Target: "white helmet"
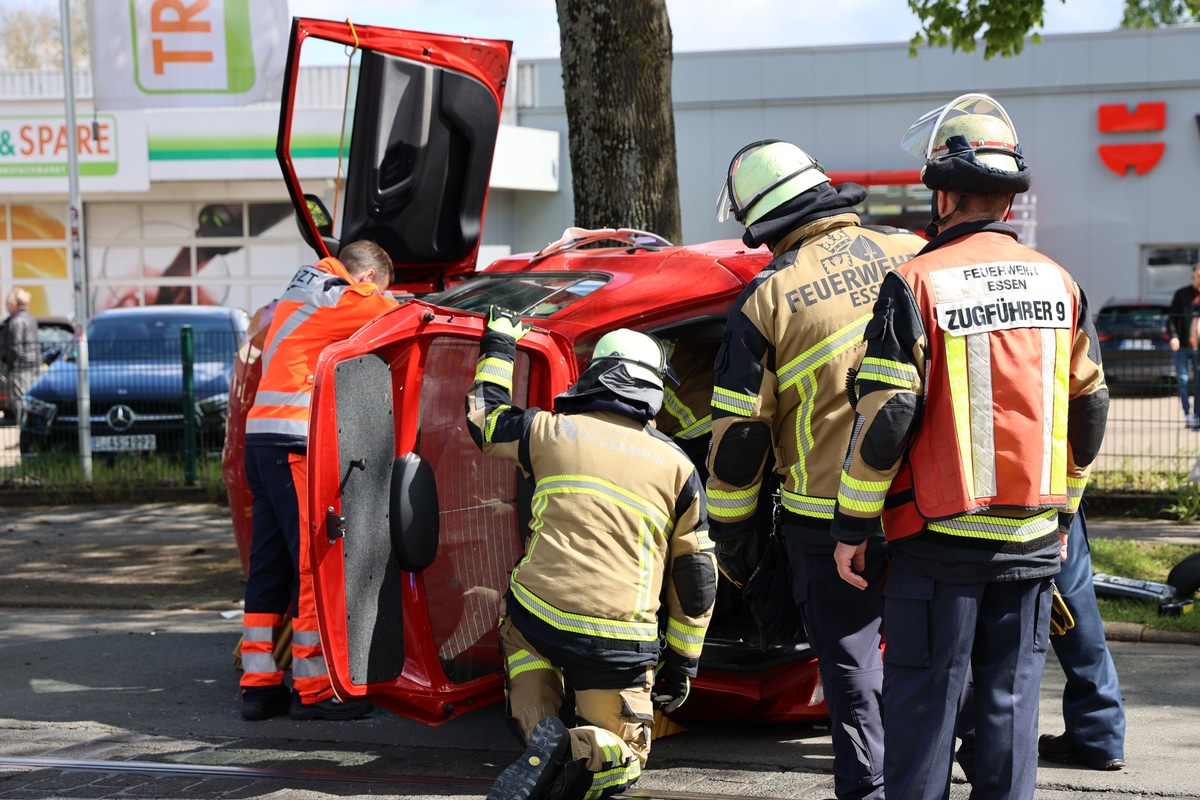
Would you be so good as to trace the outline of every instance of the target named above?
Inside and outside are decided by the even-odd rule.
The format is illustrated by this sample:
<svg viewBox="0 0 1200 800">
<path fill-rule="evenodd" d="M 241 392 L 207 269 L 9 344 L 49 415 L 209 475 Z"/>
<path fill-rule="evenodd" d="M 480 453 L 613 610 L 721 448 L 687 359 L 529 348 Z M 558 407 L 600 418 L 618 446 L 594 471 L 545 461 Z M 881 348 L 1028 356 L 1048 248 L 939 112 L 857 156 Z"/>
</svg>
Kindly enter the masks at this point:
<svg viewBox="0 0 1200 800">
<path fill-rule="evenodd" d="M 664 348 L 658 340 L 646 334 L 627 329 L 617 329 L 604 335 L 597 343 L 588 366 L 590 368 L 598 362 L 612 361 L 622 363 L 631 377 L 663 390 L 663 376 L 674 377 Z"/>
<path fill-rule="evenodd" d="M 901 141 L 902 148 L 924 161 L 921 176 L 923 182 L 929 189 L 984 194 L 1012 194 L 1028 191 L 1031 182 L 1030 169 L 1023 157 L 1013 124 L 1002 106 L 991 97 L 981 94 L 966 94 L 921 116 L 910 128 Z"/>
<path fill-rule="evenodd" d="M 717 201 L 717 219 L 722 222 L 731 216 L 747 227 L 787 201 L 830 180 L 816 160 L 793 144 L 778 140 L 762 140 L 746 146 L 736 154 L 730 164 L 725 182 Z"/>
</svg>

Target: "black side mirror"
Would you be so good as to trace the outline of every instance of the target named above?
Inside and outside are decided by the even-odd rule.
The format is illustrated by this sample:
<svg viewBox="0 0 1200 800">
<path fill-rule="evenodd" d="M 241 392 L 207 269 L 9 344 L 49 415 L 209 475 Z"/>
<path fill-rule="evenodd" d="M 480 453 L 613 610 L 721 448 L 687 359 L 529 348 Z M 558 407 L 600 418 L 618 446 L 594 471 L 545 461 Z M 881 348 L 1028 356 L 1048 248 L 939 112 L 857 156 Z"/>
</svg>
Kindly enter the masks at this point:
<svg viewBox="0 0 1200 800">
<path fill-rule="evenodd" d="M 304 197 L 310 214 L 319 234 L 323 237 L 327 237 L 332 236 L 333 230 L 333 221 L 331 216 L 323 202 L 318 196 L 311 194 L 305 194 Z"/>
<path fill-rule="evenodd" d="M 392 472 L 389 510 L 390 532 L 393 550 L 401 570 L 419 572 L 432 564 L 436 556 L 439 540 L 439 507 L 436 482 L 432 467 L 414 452 L 395 459 Z"/>
</svg>

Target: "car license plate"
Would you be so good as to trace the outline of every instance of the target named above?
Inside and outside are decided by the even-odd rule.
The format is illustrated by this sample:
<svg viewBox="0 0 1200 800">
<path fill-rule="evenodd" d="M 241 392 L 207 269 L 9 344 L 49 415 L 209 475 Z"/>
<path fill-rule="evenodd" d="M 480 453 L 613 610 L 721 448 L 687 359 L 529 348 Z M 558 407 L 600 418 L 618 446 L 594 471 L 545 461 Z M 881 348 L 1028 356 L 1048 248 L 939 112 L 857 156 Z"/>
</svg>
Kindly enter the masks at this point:
<svg viewBox="0 0 1200 800">
<path fill-rule="evenodd" d="M 1153 344 L 1150 339 L 1127 339 L 1120 342 L 1120 350 L 1153 350 Z"/>
<path fill-rule="evenodd" d="M 152 434 L 138 435 L 96 436 L 92 437 L 92 451 L 99 452 L 152 451 L 156 449 L 156 436 Z"/>
</svg>

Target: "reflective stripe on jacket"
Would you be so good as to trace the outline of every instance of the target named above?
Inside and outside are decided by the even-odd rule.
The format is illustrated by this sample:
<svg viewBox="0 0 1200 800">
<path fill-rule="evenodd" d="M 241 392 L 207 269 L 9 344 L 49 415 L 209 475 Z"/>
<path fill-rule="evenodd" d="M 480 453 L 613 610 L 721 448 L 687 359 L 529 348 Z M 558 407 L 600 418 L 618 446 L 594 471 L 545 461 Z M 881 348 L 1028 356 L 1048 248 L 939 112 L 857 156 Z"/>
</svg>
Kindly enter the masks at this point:
<svg viewBox="0 0 1200 800">
<path fill-rule="evenodd" d="M 262 374 L 253 405 L 246 416 L 246 444 L 267 444 L 302 449 L 306 446 L 315 366 L 320 353 L 329 344 L 346 339 L 368 322 L 399 303 L 370 283 L 354 283 L 346 269 L 336 258 L 325 258 L 314 265 L 302 267 L 296 272 L 276 306 L 262 353 Z"/>
</svg>

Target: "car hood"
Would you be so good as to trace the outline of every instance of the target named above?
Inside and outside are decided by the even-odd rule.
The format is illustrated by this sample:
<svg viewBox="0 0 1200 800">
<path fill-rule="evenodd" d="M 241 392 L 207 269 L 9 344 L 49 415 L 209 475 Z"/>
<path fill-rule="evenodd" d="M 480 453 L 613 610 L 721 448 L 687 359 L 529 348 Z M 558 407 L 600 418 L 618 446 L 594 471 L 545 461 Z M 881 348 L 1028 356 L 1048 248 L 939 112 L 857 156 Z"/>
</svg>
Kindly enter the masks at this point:
<svg viewBox="0 0 1200 800">
<path fill-rule="evenodd" d="M 90 393 L 92 401 L 121 400 L 178 400 L 183 394 L 182 370 L 179 363 L 158 363 L 104 361 L 90 363 L 88 379 Z M 57 361 L 38 379 L 28 392 L 30 396 L 49 402 L 75 402 L 77 391 L 78 368 L 76 362 Z M 231 365 L 219 362 L 196 362 L 194 366 L 194 395 L 198 399 L 229 392 Z"/>
</svg>

